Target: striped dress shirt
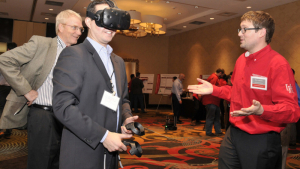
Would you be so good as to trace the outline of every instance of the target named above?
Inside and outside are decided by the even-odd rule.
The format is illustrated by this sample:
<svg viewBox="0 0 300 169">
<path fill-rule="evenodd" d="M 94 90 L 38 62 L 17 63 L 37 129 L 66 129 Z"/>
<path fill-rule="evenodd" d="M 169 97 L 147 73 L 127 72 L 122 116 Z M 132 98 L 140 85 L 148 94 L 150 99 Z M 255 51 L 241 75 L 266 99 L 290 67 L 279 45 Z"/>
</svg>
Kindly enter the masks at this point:
<svg viewBox="0 0 300 169">
<path fill-rule="evenodd" d="M 64 42 L 57 36 L 57 52 L 55 61 L 53 66 L 49 74 L 44 82 L 41 87 L 37 90 L 38 94 L 38 97 L 34 100 L 33 104 L 37 104 L 47 106 L 52 106 L 52 102 L 53 86 L 53 81 L 52 83 L 53 75 L 53 70 L 56 64 L 58 58 L 61 52 L 66 46 Z"/>
</svg>

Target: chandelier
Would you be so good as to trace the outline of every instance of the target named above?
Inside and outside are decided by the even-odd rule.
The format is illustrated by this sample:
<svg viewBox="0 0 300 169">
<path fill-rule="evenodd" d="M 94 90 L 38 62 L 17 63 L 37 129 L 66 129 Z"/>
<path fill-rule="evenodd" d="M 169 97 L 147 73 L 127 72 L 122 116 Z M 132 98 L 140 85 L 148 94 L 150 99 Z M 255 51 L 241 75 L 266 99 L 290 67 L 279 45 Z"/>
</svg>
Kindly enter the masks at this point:
<svg viewBox="0 0 300 169">
<path fill-rule="evenodd" d="M 163 1 L 161 0 L 144 0 L 142 1 L 153 3 Z"/>
<path fill-rule="evenodd" d="M 131 10 L 127 12 L 129 13 L 131 17 L 131 21 L 130 26 L 128 30 L 118 31 L 116 32 L 118 33 L 126 35 L 124 36 L 129 36 L 138 38 L 139 37 L 143 37 L 147 35 L 147 34 L 156 35 L 165 34 L 166 32 L 166 26 L 167 25 L 163 24 L 163 18 L 153 15 L 144 15 L 142 18 L 140 12 L 133 10 Z"/>
</svg>

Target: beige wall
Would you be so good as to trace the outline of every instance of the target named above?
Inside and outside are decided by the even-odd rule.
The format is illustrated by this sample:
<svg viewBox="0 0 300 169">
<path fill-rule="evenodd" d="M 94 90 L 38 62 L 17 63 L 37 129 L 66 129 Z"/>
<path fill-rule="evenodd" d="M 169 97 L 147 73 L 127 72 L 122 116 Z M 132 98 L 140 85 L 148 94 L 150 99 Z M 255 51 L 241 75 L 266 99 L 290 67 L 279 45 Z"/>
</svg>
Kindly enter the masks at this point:
<svg viewBox="0 0 300 169">
<path fill-rule="evenodd" d="M 186 74 L 186 79 L 183 84 L 185 89 L 190 84 L 197 83 L 196 78 L 201 74 L 211 74 L 218 68 L 224 68 L 226 74 L 233 70 L 236 60 L 244 50 L 239 48 L 239 39 L 237 31 L 240 23 L 240 15 L 239 17 L 219 23 L 194 30 L 180 34 L 171 36 L 169 40 L 169 58 L 168 73 L 178 73 L 182 72 Z M 300 1 L 265 10 L 267 12 L 271 14 L 275 20 L 276 24 L 275 32 L 271 44 L 272 48 L 281 54 L 287 59 L 291 66 L 296 72 L 295 78 L 300 82 L 300 18 L 299 20 L 300 13 Z"/>
<path fill-rule="evenodd" d="M 23 45 L 25 43 L 30 39 L 32 35 L 35 35 L 46 36 L 46 24 L 44 23 L 37 23 L 22 21 L 14 20 L 13 33 L 12 41 L 16 43 L 19 46 Z"/>
<path fill-rule="evenodd" d="M 168 51 L 169 37 L 165 36 L 158 36 L 160 37 L 155 36 L 147 35 L 147 37 L 139 38 L 138 39 L 124 36 L 117 34 L 113 40 L 110 44 L 113 48 L 113 52 L 123 58 L 139 59 L 139 72 L 142 74 L 154 74 L 154 81 L 155 83 L 153 87 L 153 93 L 155 92 L 156 76 L 158 74 L 164 74 L 168 73 Z M 150 94 L 149 99 L 149 104 L 158 104 L 159 98 L 160 100 L 160 95 Z M 163 97 L 161 103 L 162 104 L 170 104 L 170 99 L 166 97 Z"/>
</svg>

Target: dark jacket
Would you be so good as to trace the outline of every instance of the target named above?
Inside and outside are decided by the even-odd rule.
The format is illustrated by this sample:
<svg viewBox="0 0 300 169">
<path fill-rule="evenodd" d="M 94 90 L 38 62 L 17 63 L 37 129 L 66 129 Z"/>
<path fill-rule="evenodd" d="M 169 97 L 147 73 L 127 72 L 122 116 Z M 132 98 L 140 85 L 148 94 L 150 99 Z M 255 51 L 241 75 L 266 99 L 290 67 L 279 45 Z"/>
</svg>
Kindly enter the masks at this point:
<svg viewBox="0 0 300 169">
<path fill-rule="evenodd" d="M 143 83 L 143 81 L 138 78 L 134 78 L 132 81 L 131 88 L 131 93 L 134 94 L 142 94 L 142 90 L 144 86 Z"/>
</svg>

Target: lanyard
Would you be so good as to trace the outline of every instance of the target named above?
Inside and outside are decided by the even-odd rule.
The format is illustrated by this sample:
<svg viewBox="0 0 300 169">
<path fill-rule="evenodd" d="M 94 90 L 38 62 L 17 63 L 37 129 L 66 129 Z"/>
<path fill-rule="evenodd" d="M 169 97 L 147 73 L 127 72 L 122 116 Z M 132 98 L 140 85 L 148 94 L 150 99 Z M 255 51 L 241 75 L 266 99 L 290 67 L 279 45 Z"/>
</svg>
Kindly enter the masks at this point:
<svg viewBox="0 0 300 169">
<path fill-rule="evenodd" d="M 112 90 L 114 97 L 116 94 L 116 92 L 114 90 L 114 85 L 112 81 L 112 77 L 114 73 L 114 71 L 113 71 L 110 77 L 110 82 L 112 86 Z"/>
</svg>

